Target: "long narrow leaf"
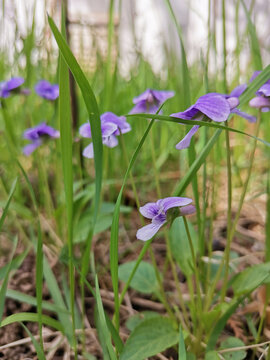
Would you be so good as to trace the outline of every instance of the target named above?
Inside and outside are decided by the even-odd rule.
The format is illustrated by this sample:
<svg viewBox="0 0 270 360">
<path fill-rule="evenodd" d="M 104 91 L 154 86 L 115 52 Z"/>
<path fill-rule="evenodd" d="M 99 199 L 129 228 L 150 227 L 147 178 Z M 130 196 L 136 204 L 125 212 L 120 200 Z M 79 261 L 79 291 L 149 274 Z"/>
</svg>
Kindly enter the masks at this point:
<svg viewBox="0 0 270 360">
<path fill-rule="evenodd" d="M 9 262 L 9 265 L 6 271 L 6 274 L 4 278 L 3 282 L 1 286 L 0 293 L 0 325 L 1 323 L 2 317 L 3 315 L 4 307 L 6 296 L 7 287 L 9 278 L 9 274 L 11 269 L 12 260 L 16 249 L 17 247 L 18 240 L 16 236 L 13 246 L 13 248 L 11 258 Z"/>
<path fill-rule="evenodd" d="M 21 325 L 27 333 L 29 337 L 30 337 L 33 344 L 35 348 L 38 358 L 38 360 L 46 360 L 45 355 L 43 350 L 35 338 L 26 326 L 22 323 L 21 324 Z"/>
<path fill-rule="evenodd" d="M 8 210 L 12 199 L 16 188 L 17 182 L 17 178 L 16 178 L 13 183 L 11 187 L 10 193 L 9 194 L 8 199 L 3 210 L 3 212 L 0 219 L 0 232 L 3 225 L 5 219 L 7 215 Z"/>
<path fill-rule="evenodd" d="M 37 322 L 39 321 L 38 314 L 34 313 L 26 312 L 21 312 L 23 313 L 19 313 L 13 314 L 5 318 L 2 322 L 0 326 L 0 328 L 11 324 L 17 322 Z M 43 324 L 47 325 L 63 333 L 64 333 L 64 329 L 60 322 L 48 316 L 44 315 L 42 315 L 41 319 Z"/>
<path fill-rule="evenodd" d="M 117 358 L 112 345 L 111 340 L 110 334 L 108 329 L 104 311 L 100 294 L 100 293 L 97 275 L 95 279 L 96 294 L 96 298 L 98 313 L 99 318 L 102 332 L 106 342 L 107 349 L 109 353 L 110 357 L 111 360 L 117 360 Z"/>
<path fill-rule="evenodd" d="M 75 348 L 75 355 L 77 351 L 76 346 L 75 323 L 75 282 L 73 260 L 72 262 L 73 256 L 73 177 L 72 154 L 72 131 L 71 108 L 70 94 L 69 77 L 69 73 L 68 68 L 61 53 L 60 52 L 59 69 L 59 107 L 60 129 L 61 155 L 62 161 L 65 196 L 67 216 L 68 244 L 68 252 L 69 258 L 68 262 L 69 266 L 70 303 L 72 324 L 73 344 Z M 61 29 L 63 38 L 66 38 L 65 21 L 65 9 L 62 1 Z"/>
</svg>

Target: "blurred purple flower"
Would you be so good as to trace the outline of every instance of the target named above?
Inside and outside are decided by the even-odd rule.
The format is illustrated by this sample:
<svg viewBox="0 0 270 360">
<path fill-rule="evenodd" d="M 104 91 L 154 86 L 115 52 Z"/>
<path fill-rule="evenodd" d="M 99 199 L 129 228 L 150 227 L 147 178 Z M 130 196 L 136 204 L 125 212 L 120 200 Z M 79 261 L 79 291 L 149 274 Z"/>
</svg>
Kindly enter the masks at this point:
<svg viewBox="0 0 270 360">
<path fill-rule="evenodd" d="M 261 109 L 262 112 L 266 112 L 270 111 L 270 79 L 269 79 L 257 90 L 256 94 L 257 96 L 250 100 L 249 105 L 252 107 Z M 262 72 L 260 71 L 255 71 L 252 76 L 250 80 L 251 81 L 252 81 Z"/>
<path fill-rule="evenodd" d="M 176 117 L 181 119 L 201 121 L 205 115 L 211 120 L 217 122 L 222 122 L 226 121 L 231 113 L 234 113 L 243 117 L 247 119 L 251 122 L 255 122 L 256 118 L 245 113 L 240 111 L 237 107 L 239 103 L 238 97 L 242 94 L 246 87 L 245 85 L 241 85 L 233 90 L 230 95 L 225 95 L 217 93 L 209 93 L 200 97 L 196 102 L 196 103 L 183 112 L 171 114 L 172 117 Z M 179 150 L 189 147 L 192 136 L 196 133 L 200 126 L 195 124 L 191 129 L 186 135 L 175 147 Z"/>
<path fill-rule="evenodd" d="M 11 80 L 5 81 L 0 83 L 0 97 L 5 98 L 9 97 L 11 92 L 17 89 L 18 88 L 24 83 L 24 79 L 20 77 L 17 77 L 13 78 L 9 79 Z"/>
<path fill-rule="evenodd" d="M 108 147 L 112 148 L 118 145 L 118 140 L 116 136 L 122 134 L 129 132 L 131 128 L 130 124 L 127 122 L 125 117 L 123 116 L 118 117 L 118 116 L 111 112 L 107 112 L 103 114 L 102 113 L 101 118 L 101 123 L 102 143 Z M 92 138 L 91 132 L 91 128 L 89 123 L 85 123 L 80 127 L 79 132 L 82 137 L 88 138 Z M 90 158 L 94 157 L 93 147 L 93 143 L 90 143 L 83 151 L 83 156 Z"/>
<path fill-rule="evenodd" d="M 169 209 L 176 208 L 180 208 L 180 215 L 184 216 L 195 212 L 195 206 L 191 205 L 192 199 L 183 197 L 166 197 L 168 198 L 161 199 L 154 203 L 148 203 L 139 209 L 140 213 L 146 218 L 151 219 L 151 223 L 143 227 L 137 231 L 136 237 L 140 240 L 146 241 L 152 238 L 158 231 L 167 221 L 167 213 Z"/>
<path fill-rule="evenodd" d="M 23 148 L 23 153 L 28 156 L 38 147 L 43 143 L 44 139 L 49 138 L 58 138 L 60 135 L 59 131 L 49 126 L 44 122 L 43 122 L 38 125 L 32 128 L 27 129 L 23 134 L 23 138 L 32 142 Z"/>
<path fill-rule="evenodd" d="M 35 89 L 36 93 L 43 98 L 49 100 L 54 100 L 58 98 L 59 96 L 59 85 L 57 84 L 51 84 L 47 81 L 45 80 L 41 80 L 36 84 Z"/>
<path fill-rule="evenodd" d="M 148 113 L 156 113 L 160 106 L 168 99 L 174 96 L 174 92 L 172 91 L 161 91 L 149 89 L 147 89 L 147 90 L 137 97 L 133 98 L 133 102 L 135 105 L 131 111 L 130 110 L 130 114 L 143 113 L 147 112 Z"/>
</svg>

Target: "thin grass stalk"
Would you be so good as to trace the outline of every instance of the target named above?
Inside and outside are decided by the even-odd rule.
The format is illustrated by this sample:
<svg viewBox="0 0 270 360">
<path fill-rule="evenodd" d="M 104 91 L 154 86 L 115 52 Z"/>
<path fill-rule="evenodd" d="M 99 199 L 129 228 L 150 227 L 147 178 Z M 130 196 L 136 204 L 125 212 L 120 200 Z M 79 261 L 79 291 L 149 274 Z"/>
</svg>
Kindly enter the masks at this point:
<svg viewBox="0 0 270 360">
<path fill-rule="evenodd" d="M 36 290 L 37 312 L 37 316 L 39 328 L 40 342 L 41 349 L 43 350 L 42 325 L 42 320 L 43 314 L 42 316 L 43 286 L 43 243 L 41 227 L 37 202 L 33 188 L 25 171 L 19 161 L 17 159 L 17 163 L 26 181 L 33 205 L 34 209 L 37 219 L 37 226 L 38 234 L 36 248 L 36 252 L 37 256 L 36 261 Z"/>
<path fill-rule="evenodd" d="M 59 107 L 60 129 L 61 152 L 65 195 L 67 218 L 67 229 L 68 257 L 70 295 L 70 305 L 72 324 L 73 348 L 74 346 L 75 359 L 78 359 L 77 344 L 75 330 L 75 278 L 73 262 L 73 177 L 72 154 L 72 122 L 71 109 L 70 94 L 69 71 L 63 57 L 60 52 L 59 73 Z M 62 1 L 61 33 L 65 39 L 66 37 L 65 18 L 66 10 Z"/>
<path fill-rule="evenodd" d="M 164 306 L 167 312 L 171 319 L 174 323 L 176 322 L 176 318 L 175 315 L 171 309 L 170 305 L 167 300 L 165 291 L 163 286 L 162 281 L 160 277 L 159 271 L 155 258 L 153 251 L 151 247 L 149 247 L 149 252 L 154 269 L 155 273 L 159 286 L 160 293 L 156 292 L 156 294 Z"/>
<path fill-rule="evenodd" d="M 114 0 L 110 0 L 109 11 L 108 33 L 108 37 L 107 42 L 108 46 L 108 50 L 106 62 L 105 87 L 106 97 L 105 110 L 110 109 L 112 92 L 112 46 L 114 35 Z"/>
<path fill-rule="evenodd" d="M 236 213 L 235 218 L 231 227 L 224 254 L 224 259 L 221 265 L 222 267 L 224 262 L 225 266 L 225 273 L 223 281 L 223 285 L 221 291 L 221 296 L 222 302 L 224 299 L 226 294 L 229 271 L 230 249 L 231 243 L 235 233 L 236 228 L 240 215 L 244 201 L 247 191 L 251 175 L 254 158 L 257 145 L 257 139 L 254 140 L 253 148 L 250 155 L 250 161 L 249 165 L 248 172 L 240 198 L 238 208 Z M 257 127 L 255 132 L 255 136 L 258 138 L 261 121 L 261 113 L 260 111 L 258 112 Z"/>
</svg>

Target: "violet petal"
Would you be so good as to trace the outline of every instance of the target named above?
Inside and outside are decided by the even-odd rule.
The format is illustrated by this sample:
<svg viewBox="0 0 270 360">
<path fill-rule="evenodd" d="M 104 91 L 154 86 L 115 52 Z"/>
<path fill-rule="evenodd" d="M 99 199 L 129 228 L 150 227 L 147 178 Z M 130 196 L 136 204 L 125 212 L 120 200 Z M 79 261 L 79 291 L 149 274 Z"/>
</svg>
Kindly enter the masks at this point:
<svg viewBox="0 0 270 360">
<path fill-rule="evenodd" d="M 164 224 L 165 222 L 163 223 L 154 224 L 152 223 L 147 225 L 138 230 L 136 235 L 137 239 L 144 241 L 150 240 L 158 231 Z"/>
<path fill-rule="evenodd" d="M 151 202 L 153 203 L 148 203 L 143 206 L 139 208 L 140 213 L 145 217 L 149 219 L 151 219 L 158 214 L 159 208 L 157 204 L 158 203 Z"/>
<path fill-rule="evenodd" d="M 197 131 L 199 129 L 199 125 L 196 125 L 191 128 L 191 129 L 180 142 L 176 145 L 176 149 L 181 150 L 189 147 L 191 140 L 193 136 Z"/>
<path fill-rule="evenodd" d="M 188 205 L 192 202 L 192 199 L 184 197 L 169 197 L 159 200 L 159 205 L 162 206 L 165 213 L 170 209 L 176 207 L 180 207 Z"/>
</svg>

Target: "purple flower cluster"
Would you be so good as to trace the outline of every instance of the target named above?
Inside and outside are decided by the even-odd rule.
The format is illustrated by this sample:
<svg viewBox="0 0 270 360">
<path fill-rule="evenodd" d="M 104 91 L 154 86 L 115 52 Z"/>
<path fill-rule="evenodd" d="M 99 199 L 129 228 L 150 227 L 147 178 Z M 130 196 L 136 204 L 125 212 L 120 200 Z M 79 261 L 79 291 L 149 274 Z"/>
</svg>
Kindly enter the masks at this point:
<svg viewBox="0 0 270 360">
<path fill-rule="evenodd" d="M 20 77 L 15 77 L 8 80 L 0 83 L 0 98 L 6 98 L 10 96 L 11 92 L 13 92 L 17 90 L 24 82 L 24 79 Z"/>
<path fill-rule="evenodd" d="M 182 197 L 166 197 L 168 198 L 161 199 L 154 203 L 148 203 L 139 209 L 140 213 L 146 218 L 151 219 L 151 223 L 143 227 L 137 231 L 136 237 L 140 240 L 146 241 L 151 239 L 158 231 L 167 221 L 167 214 L 169 209 L 176 208 L 180 208 L 180 215 L 184 216 L 191 214 L 195 212 L 195 207 L 191 204 L 193 199 Z"/>
<path fill-rule="evenodd" d="M 174 96 L 174 92 L 172 91 L 161 91 L 149 89 L 147 89 L 147 90 L 137 97 L 133 98 L 133 102 L 135 105 L 131 111 L 130 110 L 130 114 L 143 113 L 145 112 L 150 113 L 156 113 L 160 106 L 168 99 Z"/>
<path fill-rule="evenodd" d="M 270 111 L 270 80 L 267 81 L 261 86 L 256 93 L 257 96 L 250 100 L 249 105 L 252 107 L 256 108 L 261 109 L 262 112 L 266 112 Z M 253 75 L 250 80 L 251 81 L 252 81 L 262 72 L 260 71 L 255 71 Z"/>
<path fill-rule="evenodd" d="M 59 96 L 59 85 L 57 84 L 51 84 L 46 80 L 41 80 L 36 84 L 35 89 L 36 93 L 41 97 L 48 100 L 52 100 L 50 101 L 56 100 Z"/>
<path fill-rule="evenodd" d="M 34 127 L 28 129 L 24 132 L 23 137 L 25 139 L 31 141 L 31 143 L 27 145 L 23 148 L 23 153 L 27 156 L 29 156 L 35 149 L 41 145 L 46 138 L 58 138 L 60 135 L 59 131 L 58 131 L 53 128 L 49 126 L 44 122 L 43 122 L 38 125 Z"/>
<path fill-rule="evenodd" d="M 121 133 L 124 134 L 130 131 L 131 127 L 124 116 L 118 116 L 111 112 L 107 112 L 102 114 L 100 119 L 101 121 L 101 126 L 102 140 L 103 144 L 108 147 L 112 148 L 118 145 L 118 140 L 117 138 Z M 85 123 L 80 127 L 79 132 L 82 137 L 88 138 L 92 137 L 90 123 Z M 93 147 L 93 143 L 90 143 L 83 151 L 83 156 L 90 158 L 94 157 Z"/>
</svg>

